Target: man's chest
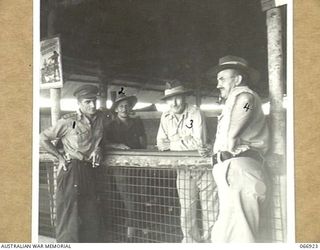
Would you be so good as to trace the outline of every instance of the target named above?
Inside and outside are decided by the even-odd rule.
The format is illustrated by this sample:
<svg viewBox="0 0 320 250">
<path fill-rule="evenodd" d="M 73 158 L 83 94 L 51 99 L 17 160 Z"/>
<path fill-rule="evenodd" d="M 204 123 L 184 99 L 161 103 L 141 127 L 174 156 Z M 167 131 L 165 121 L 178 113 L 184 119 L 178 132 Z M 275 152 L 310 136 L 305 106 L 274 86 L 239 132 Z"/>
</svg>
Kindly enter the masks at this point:
<svg viewBox="0 0 320 250">
<path fill-rule="evenodd" d="M 93 141 L 98 140 L 102 138 L 103 132 L 103 125 L 101 121 L 95 121 L 94 123 L 90 124 L 89 122 L 81 121 L 77 120 L 79 121 L 72 121 L 72 123 L 71 127 L 69 127 L 66 137 L 71 143 L 87 143 Z"/>
<path fill-rule="evenodd" d="M 187 117 L 179 117 L 181 118 L 171 117 L 171 118 L 167 120 L 167 124 L 168 134 L 169 137 L 177 135 L 183 136 L 190 135 L 192 134 L 193 130 L 194 123 L 196 123 L 195 118 L 191 117 L 193 116 L 188 115 Z"/>
</svg>

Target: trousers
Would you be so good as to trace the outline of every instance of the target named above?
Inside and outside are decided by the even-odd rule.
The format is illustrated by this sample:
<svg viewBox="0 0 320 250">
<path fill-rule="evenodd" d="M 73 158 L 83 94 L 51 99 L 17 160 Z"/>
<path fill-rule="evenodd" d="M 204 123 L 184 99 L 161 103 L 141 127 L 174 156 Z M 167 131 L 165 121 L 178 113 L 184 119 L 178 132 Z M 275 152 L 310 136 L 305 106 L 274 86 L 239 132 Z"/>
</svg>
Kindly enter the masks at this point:
<svg viewBox="0 0 320 250">
<path fill-rule="evenodd" d="M 99 242 L 99 228 L 100 222 L 98 204 L 96 196 L 95 183 L 95 169 L 91 168 L 91 163 L 77 160 L 71 160 L 71 162 L 68 166 L 67 171 L 61 170 L 57 177 L 56 206 L 56 239 L 58 243 L 67 242 L 71 242 L 75 243 L 80 242 Z"/>
<path fill-rule="evenodd" d="M 128 227 L 139 227 L 139 211 L 140 207 L 139 200 L 138 186 L 141 178 L 139 169 L 120 168 L 114 168 L 113 173 L 115 178 L 117 191 L 119 192 L 122 201 L 126 210 L 127 216 L 126 215 L 125 225 Z"/>
<path fill-rule="evenodd" d="M 183 235 L 182 243 L 188 243 L 201 242 L 210 240 L 211 232 L 215 219 L 215 212 L 214 206 L 217 199 L 216 185 L 213 178 L 211 170 L 197 170 L 179 169 L 177 172 L 177 189 L 179 197 L 181 209 L 180 218 L 181 228 Z M 202 235 L 197 220 L 197 207 L 198 201 L 200 201 L 202 222 Z"/>
<path fill-rule="evenodd" d="M 233 242 L 238 243 L 245 243 L 256 242 L 259 232 L 261 208 L 266 198 L 267 190 L 267 182 L 265 173 L 261 162 L 248 157 L 239 157 L 230 159 L 218 164 L 214 165 L 213 172 L 214 178 L 217 184 L 219 200 L 219 214 L 216 222 L 213 228 L 211 236 L 211 241 L 217 243 L 229 243 Z"/>
</svg>

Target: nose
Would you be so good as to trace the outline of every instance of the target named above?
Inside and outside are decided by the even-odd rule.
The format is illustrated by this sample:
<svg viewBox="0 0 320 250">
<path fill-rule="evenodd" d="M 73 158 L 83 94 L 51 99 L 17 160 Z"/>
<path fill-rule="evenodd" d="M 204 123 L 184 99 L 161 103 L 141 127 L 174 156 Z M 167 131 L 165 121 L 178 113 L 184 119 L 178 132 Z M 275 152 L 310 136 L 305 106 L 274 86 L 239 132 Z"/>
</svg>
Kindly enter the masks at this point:
<svg viewBox="0 0 320 250">
<path fill-rule="evenodd" d="M 222 84 L 220 80 L 218 80 L 218 83 L 216 88 L 218 89 L 222 88 Z"/>
<path fill-rule="evenodd" d="M 94 108 L 96 105 L 97 104 L 93 101 L 90 102 L 90 107 Z"/>
</svg>

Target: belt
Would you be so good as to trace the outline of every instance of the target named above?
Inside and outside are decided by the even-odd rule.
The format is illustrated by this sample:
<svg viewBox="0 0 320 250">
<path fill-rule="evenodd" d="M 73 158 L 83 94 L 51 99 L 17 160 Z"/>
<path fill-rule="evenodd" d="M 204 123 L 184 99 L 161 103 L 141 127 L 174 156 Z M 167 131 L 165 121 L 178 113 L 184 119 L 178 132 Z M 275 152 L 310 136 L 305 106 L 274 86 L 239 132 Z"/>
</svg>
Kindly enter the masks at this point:
<svg viewBox="0 0 320 250">
<path fill-rule="evenodd" d="M 80 162 L 80 163 L 88 166 L 93 167 L 93 162 L 89 160 L 82 160 L 76 159 L 70 158 L 72 159 L 68 159 L 68 163 L 71 163 L 71 161 L 75 161 Z M 96 164 L 95 167 L 97 166 Z"/>
<path fill-rule="evenodd" d="M 253 159 L 257 161 L 262 163 L 264 159 L 263 158 L 260 153 L 254 150 L 249 149 L 249 150 L 240 153 L 240 154 L 233 156 L 230 152 L 226 151 L 224 151 L 220 152 L 220 158 L 221 162 L 233 158 L 244 157 L 248 157 Z M 212 156 L 212 165 L 214 165 L 218 163 L 218 153 Z"/>
</svg>

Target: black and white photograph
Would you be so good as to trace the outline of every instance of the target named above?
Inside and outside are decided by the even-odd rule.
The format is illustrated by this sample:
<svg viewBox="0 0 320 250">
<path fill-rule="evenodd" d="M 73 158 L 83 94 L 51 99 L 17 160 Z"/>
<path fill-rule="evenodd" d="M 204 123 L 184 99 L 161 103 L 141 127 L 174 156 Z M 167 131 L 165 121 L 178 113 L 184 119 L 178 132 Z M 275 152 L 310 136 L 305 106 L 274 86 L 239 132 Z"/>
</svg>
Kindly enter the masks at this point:
<svg viewBox="0 0 320 250">
<path fill-rule="evenodd" d="M 38 40 L 34 41 L 34 51 L 39 61 L 38 73 L 35 77 L 39 128 L 33 132 L 38 141 L 34 183 L 37 206 L 32 208 L 37 219 L 33 223 L 33 239 L 40 243 L 279 243 L 292 241 L 294 230 L 289 222 L 294 221 L 294 215 L 289 211 L 293 205 L 293 152 L 289 149 L 293 142 L 292 133 L 292 95 L 291 42 L 291 1 L 251 0 L 41 0 L 39 6 Z"/>
</svg>

